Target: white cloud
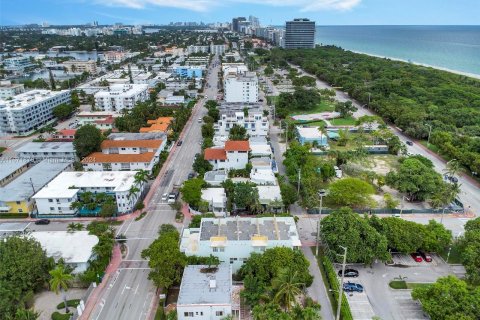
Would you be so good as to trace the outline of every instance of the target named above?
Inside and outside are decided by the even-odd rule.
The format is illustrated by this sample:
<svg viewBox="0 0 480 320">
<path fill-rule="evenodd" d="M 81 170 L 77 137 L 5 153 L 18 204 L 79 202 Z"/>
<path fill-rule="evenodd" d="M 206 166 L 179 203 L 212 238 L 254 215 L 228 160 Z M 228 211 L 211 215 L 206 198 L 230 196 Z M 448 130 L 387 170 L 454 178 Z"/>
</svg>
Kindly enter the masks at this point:
<svg viewBox="0 0 480 320">
<path fill-rule="evenodd" d="M 344 11 L 349 10 L 358 5 L 362 0 L 222 0 L 224 1 L 216 0 L 95 0 L 97 3 L 110 6 L 115 6 L 126 7 L 134 9 L 143 9 L 151 5 L 156 6 L 177 8 L 198 11 L 206 11 L 215 6 L 224 6 L 229 2 L 236 2 L 257 4 L 273 6 L 295 7 L 304 12 L 307 11 L 333 10 Z"/>
</svg>

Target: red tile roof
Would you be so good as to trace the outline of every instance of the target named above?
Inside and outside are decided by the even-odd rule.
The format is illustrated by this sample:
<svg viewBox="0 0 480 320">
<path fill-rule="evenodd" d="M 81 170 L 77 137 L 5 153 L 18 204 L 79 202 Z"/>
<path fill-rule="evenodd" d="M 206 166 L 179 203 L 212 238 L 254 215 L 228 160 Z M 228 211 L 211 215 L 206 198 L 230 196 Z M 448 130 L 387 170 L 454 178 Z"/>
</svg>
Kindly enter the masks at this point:
<svg viewBox="0 0 480 320">
<path fill-rule="evenodd" d="M 227 152 L 230 151 L 248 151 L 250 150 L 249 141 L 238 141 L 230 140 L 225 142 L 225 149 Z"/>
<path fill-rule="evenodd" d="M 95 152 L 82 159 L 81 163 L 143 163 L 147 162 L 147 163 L 151 162 L 154 156 L 154 152 L 150 152 L 139 154 L 105 154 L 101 152 Z"/>
<path fill-rule="evenodd" d="M 59 135 L 67 136 L 71 136 L 75 135 L 76 131 L 76 129 L 62 129 L 64 130 L 60 130 L 56 133 Z"/>
<path fill-rule="evenodd" d="M 227 158 L 225 149 L 213 148 L 209 148 L 205 149 L 204 159 L 207 160 L 226 160 Z"/>
<path fill-rule="evenodd" d="M 101 145 L 101 149 L 112 148 L 128 147 L 147 148 L 158 148 L 162 145 L 163 141 L 161 140 L 104 140 Z"/>
</svg>

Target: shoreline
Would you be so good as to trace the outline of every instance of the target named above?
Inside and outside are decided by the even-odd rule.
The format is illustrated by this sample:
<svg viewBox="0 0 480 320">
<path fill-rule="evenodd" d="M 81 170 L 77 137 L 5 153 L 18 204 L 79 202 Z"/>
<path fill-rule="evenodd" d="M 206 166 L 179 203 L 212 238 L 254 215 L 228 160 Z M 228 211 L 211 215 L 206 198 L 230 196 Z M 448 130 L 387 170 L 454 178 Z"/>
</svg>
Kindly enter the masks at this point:
<svg viewBox="0 0 480 320">
<path fill-rule="evenodd" d="M 480 80 L 480 74 L 477 74 L 460 71 L 447 68 L 428 64 L 419 62 L 405 60 L 405 59 L 389 57 L 390 56 L 385 56 L 354 50 L 347 49 L 342 47 L 339 47 L 345 50 L 353 52 L 359 54 L 364 54 L 370 56 L 384 59 L 388 59 L 394 61 L 398 61 L 411 64 L 439 70 L 459 75 L 464 76 L 470 77 L 475 79 Z"/>
</svg>

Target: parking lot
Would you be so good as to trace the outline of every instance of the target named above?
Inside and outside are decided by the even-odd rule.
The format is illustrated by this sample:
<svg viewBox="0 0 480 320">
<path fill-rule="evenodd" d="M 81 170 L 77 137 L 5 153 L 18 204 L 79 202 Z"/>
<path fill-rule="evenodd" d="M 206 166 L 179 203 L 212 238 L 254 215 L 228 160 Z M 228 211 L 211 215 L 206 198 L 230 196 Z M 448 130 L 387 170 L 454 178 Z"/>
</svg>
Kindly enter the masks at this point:
<svg viewBox="0 0 480 320">
<path fill-rule="evenodd" d="M 431 254 L 432 260 L 431 262 L 427 262 L 422 259 L 422 262 L 417 262 L 409 255 L 396 253 L 392 253 L 392 257 L 394 264 L 402 266 L 419 267 L 423 267 L 438 266 L 444 263 L 442 259 L 437 255 L 435 254 Z"/>
<path fill-rule="evenodd" d="M 348 300 L 353 318 L 357 320 L 371 320 L 375 313 L 368 299 L 368 295 L 365 291 L 361 293 L 356 292 L 352 293 L 345 293 Z M 351 282 L 359 283 L 363 285 L 361 281 L 353 280 Z"/>
</svg>

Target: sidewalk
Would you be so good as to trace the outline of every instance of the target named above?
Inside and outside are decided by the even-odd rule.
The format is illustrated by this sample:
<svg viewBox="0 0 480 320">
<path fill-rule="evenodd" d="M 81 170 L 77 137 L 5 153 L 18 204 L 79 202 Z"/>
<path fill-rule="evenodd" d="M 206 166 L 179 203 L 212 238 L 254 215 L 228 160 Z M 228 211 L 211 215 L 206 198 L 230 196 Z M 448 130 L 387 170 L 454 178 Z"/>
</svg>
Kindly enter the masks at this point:
<svg viewBox="0 0 480 320">
<path fill-rule="evenodd" d="M 314 300 L 321 304 L 321 308 L 320 313 L 323 319 L 334 319 L 334 315 L 332 307 L 330 301 L 328 297 L 327 290 L 322 278 L 317 261 L 315 257 L 312 252 L 310 247 L 302 247 L 302 251 L 307 259 L 310 263 L 309 270 L 310 274 L 314 277 L 313 283 L 307 290 L 308 295 Z"/>
</svg>

